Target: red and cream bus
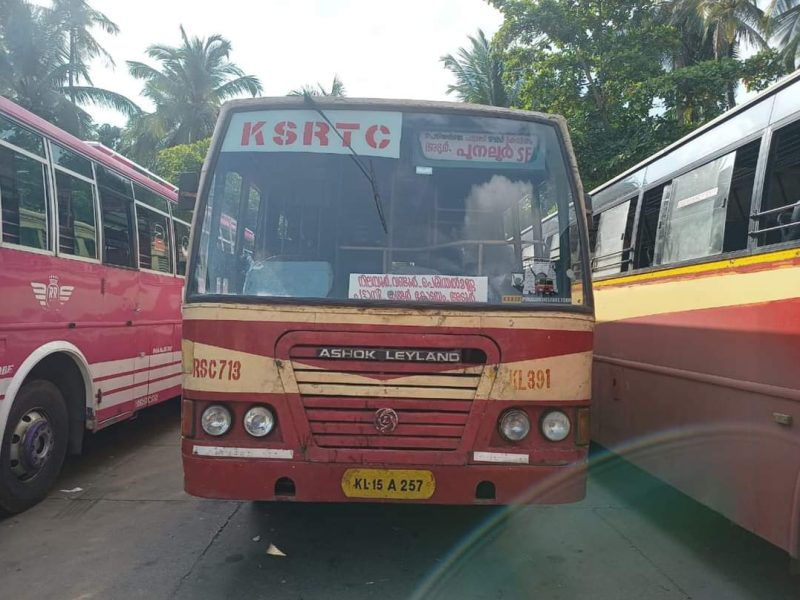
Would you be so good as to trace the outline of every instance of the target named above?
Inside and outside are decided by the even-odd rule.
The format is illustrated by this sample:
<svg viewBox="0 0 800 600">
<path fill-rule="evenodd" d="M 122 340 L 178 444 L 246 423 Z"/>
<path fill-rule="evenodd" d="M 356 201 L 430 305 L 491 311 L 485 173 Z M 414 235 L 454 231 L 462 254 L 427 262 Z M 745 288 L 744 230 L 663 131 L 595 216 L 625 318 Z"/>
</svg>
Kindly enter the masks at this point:
<svg viewBox="0 0 800 600">
<path fill-rule="evenodd" d="M 796 74 L 591 192 L 598 229 L 593 264 L 597 319 L 594 374 L 593 417 L 595 439 L 699 501 L 798 557 L 800 548 L 800 244 L 800 75 Z"/>
<path fill-rule="evenodd" d="M 188 214 L 177 211 L 175 188 L 110 151 L 83 142 L 7 100 L 0 97 L 0 365 L 0 510 L 17 513 L 44 497 L 55 480 L 67 452 L 80 452 L 85 431 L 95 431 L 132 416 L 142 408 L 180 394 L 180 308 L 189 237 Z"/>
<path fill-rule="evenodd" d="M 565 124 L 557 117 L 520 111 L 447 103 L 319 98 L 238 100 L 223 107 L 200 183 L 184 309 L 182 447 L 186 491 L 201 497 L 262 500 L 335 501 L 412 501 L 438 503 L 568 502 L 584 497 L 593 319 L 583 195 Z"/>
</svg>

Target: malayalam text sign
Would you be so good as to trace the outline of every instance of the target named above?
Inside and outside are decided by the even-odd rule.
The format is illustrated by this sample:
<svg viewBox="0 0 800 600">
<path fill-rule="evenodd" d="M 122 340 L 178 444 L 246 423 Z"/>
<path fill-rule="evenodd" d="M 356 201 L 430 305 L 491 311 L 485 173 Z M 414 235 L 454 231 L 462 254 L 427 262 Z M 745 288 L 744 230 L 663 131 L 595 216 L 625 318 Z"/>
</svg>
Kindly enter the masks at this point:
<svg viewBox="0 0 800 600">
<path fill-rule="evenodd" d="M 436 160 L 489 162 L 494 162 L 523 165 L 529 163 L 535 156 L 537 148 L 537 137 L 530 135 L 482 133 L 471 132 L 423 132 L 418 135 L 423 155 L 427 159 Z"/>
<path fill-rule="evenodd" d="M 349 285 L 349 297 L 353 299 L 376 300 L 408 302 L 430 302 L 449 303 L 454 302 L 471 303 L 485 303 L 488 299 L 488 284 L 487 277 L 454 276 L 444 275 L 428 275 L 363 274 L 351 273 Z"/>
</svg>

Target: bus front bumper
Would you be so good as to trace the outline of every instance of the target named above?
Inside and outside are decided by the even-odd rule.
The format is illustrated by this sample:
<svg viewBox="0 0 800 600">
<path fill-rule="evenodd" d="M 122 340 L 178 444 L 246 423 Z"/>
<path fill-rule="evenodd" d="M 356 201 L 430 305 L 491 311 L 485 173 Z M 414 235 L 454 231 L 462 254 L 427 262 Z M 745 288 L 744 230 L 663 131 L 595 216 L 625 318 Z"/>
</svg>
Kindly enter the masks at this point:
<svg viewBox="0 0 800 600">
<path fill-rule="evenodd" d="M 216 499 L 265 501 L 340 502 L 393 502 L 459 505 L 478 504 L 554 504 L 574 502 L 584 499 L 586 487 L 586 461 L 566 465 L 492 464 L 474 464 L 447 466 L 395 464 L 327 463 L 312 462 L 290 458 L 263 458 L 197 455 L 197 448 L 202 448 L 186 438 L 182 444 L 185 492 L 195 496 Z M 384 488 L 394 485 L 385 481 L 395 473 L 401 478 L 411 472 L 414 479 L 421 472 L 429 478 L 428 497 L 420 497 L 417 493 L 403 494 L 399 487 L 403 482 L 398 479 L 396 491 L 359 491 L 359 484 L 375 486 L 374 480 L 384 478 Z M 365 477 L 353 478 L 353 472 Z"/>
</svg>

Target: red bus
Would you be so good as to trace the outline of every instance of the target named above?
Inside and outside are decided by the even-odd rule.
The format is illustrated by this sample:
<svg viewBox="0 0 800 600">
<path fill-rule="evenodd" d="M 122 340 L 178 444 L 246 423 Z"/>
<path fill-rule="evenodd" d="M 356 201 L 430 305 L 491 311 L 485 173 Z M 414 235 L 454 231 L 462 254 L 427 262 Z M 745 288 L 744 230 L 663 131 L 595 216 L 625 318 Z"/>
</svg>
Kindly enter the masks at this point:
<svg viewBox="0 0 800 600">
<path fill-rule="evenodd" d="M 798 558 L 800 548 L 800 232 L 800 74 L 795 74 L 591 192 L 597 227 L 593 264 L 597 317 L 594 372 L 593 419 L 595 440 Z"/>
<path fill-rule="evenodd" d="M 22 511 L 45 496 L 58 474 L 66 453 L 80 451 L 85 431 L 95 431 L 131 416 L 144 407 L 180 395 L 180 308 L 189 237 L 189 214 L 177 211 L 175 188 L 110 151 L 88 145 L 6 99 L 0 98 L 0 289 L 3 295 L 0 319 L 0 509 L 10 512 Z"/>
<path fill-rule="evenodd" d="M 513 110 L 434 102 L 278 98 L 230 102 L 223 107 L 200 183 L 184 309 L 182 447 L 186 491 L 201 497 L 260 500 L 333 501 L 406 501 L 450 504 L 576 501 L 585 494 L 593 319 L 583 195 L 565 124 L 559 117 Z M 543 274 L 549 280 L 546 291 L 537 281 Z"/>
</svg>

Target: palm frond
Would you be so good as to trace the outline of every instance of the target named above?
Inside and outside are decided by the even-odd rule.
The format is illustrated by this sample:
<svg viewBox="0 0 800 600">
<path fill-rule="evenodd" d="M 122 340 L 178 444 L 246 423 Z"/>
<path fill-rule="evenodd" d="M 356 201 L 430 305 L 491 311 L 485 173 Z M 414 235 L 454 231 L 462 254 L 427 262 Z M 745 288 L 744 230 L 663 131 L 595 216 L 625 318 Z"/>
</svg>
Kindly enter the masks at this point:
<svg viewBox="0 0 800 600">
<path fill-rule="evenodd" d="M 70 90 L 70 92 L 80 104 L 92 104 L 111 108 L 127 116 L 134 116 L 140 114 L 142 111 L 135 103 L 123 95 L 106 89 L 89 86 L 73 86 Z"/>
<path fill-rule="evenodd" d="M 216 88 L 215 92 L 215 96 L 221 100 L 225 100 L 243 94 L 248 94 L 254 97 L 261 93 L 263 89 L 262 85 L 257 77 L 253 76 L 243 76 L 227 82 Z"/>
</svg>

